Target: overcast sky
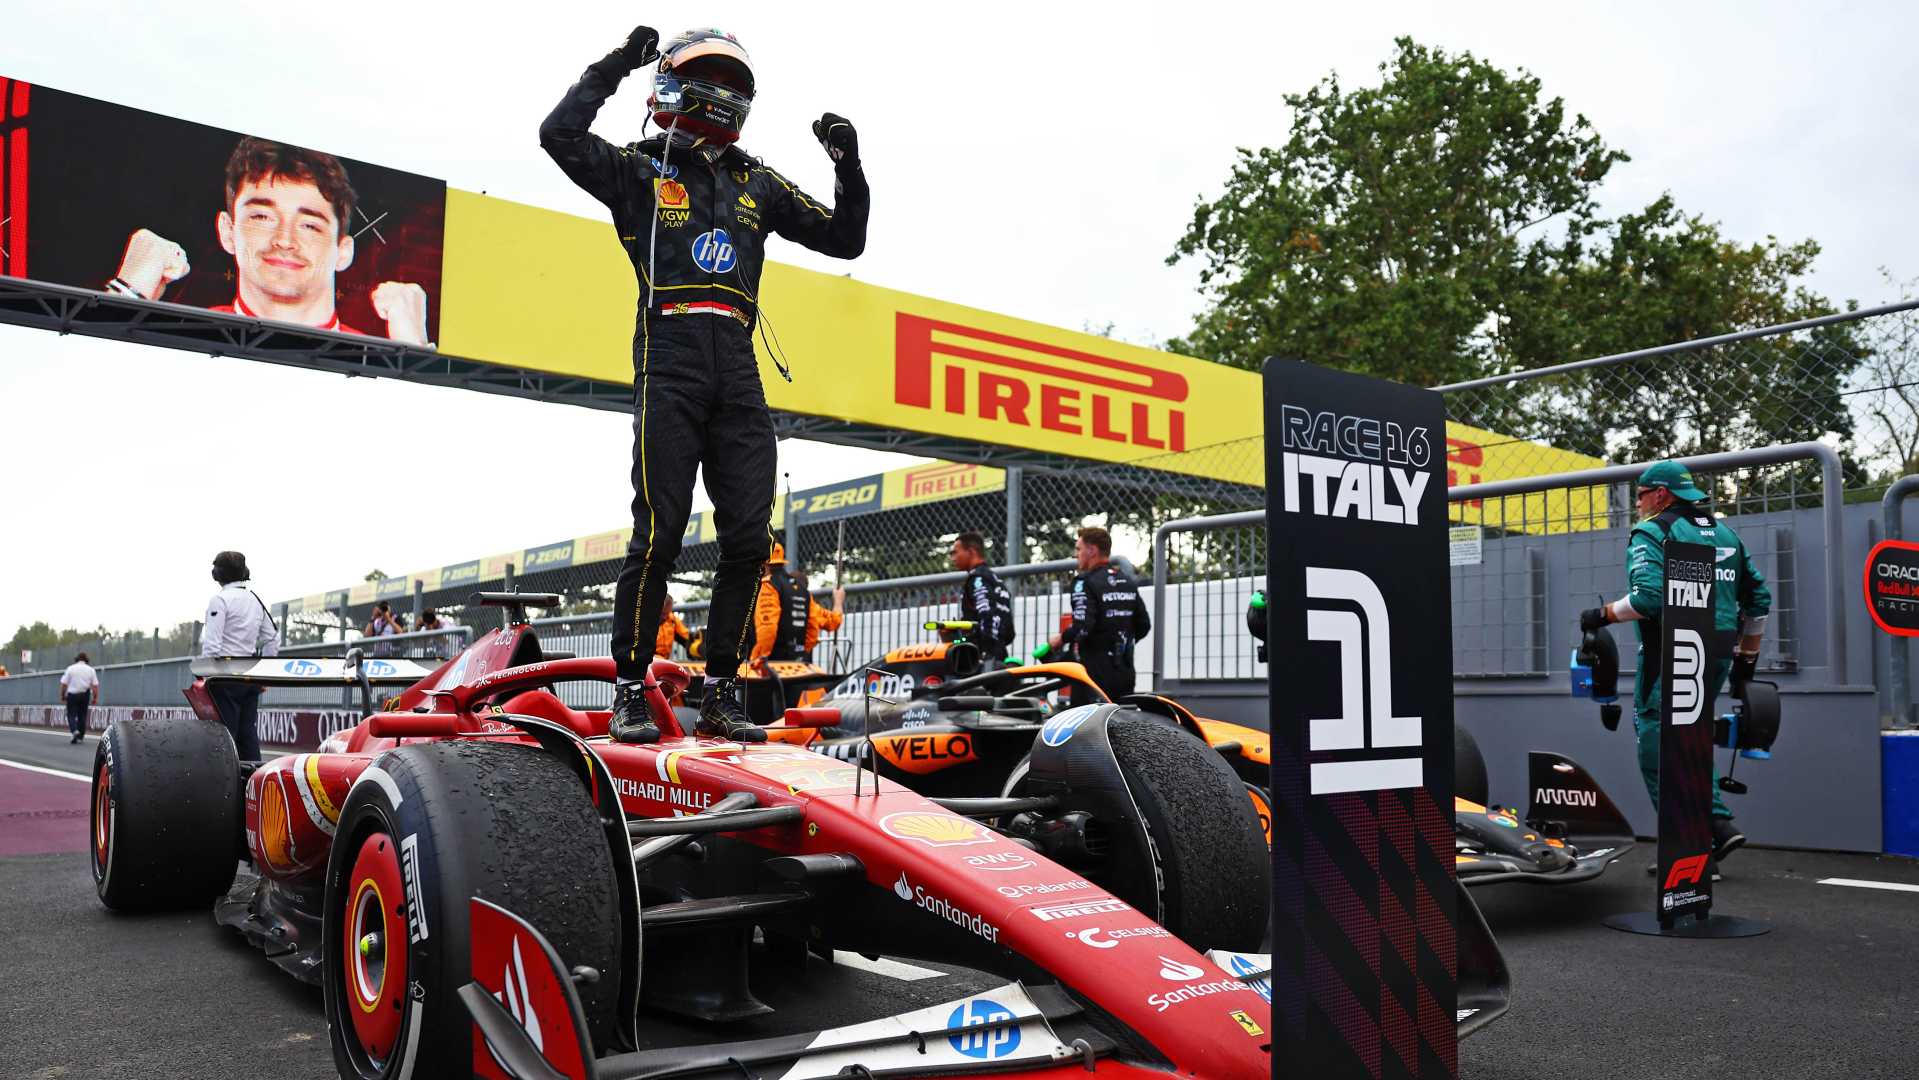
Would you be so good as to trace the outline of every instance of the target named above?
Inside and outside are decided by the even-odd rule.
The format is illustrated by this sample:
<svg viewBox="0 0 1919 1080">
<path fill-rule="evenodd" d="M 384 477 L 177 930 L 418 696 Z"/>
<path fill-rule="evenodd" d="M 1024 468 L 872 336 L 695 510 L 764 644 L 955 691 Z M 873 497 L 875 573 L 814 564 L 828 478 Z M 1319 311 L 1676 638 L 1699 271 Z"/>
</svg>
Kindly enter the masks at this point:
<svg viewBox="0 0 1919 1080">
<path fill-rule="evenodd" d="M 1336 69 L 1349 86 L 1372 81 L 1396 34 L 1532 71 L 1634 161 L 1614 171 L 1603 197 L 1612 212 L 1639 208 L 1665 190 L 1740 240 L 1816 238 L 1825 246 L 1812 285 L 1834 299 L 1887 299 L 1877 267 L 1919 276 L 1911 196 L 1919 171 L 1909 107 L 1919 89 L 1909 4 L 1616 4 L 1550 8 L 1527 4 L 544 4 L 511 8 L 337 1 L 315 7 L 7 2 L 0 74 L 441 178 L 453 186 L 600 218 L 604 211 L 560 174 L 537 146 L 537 123 L 577 74 L 649 15 L 668 36 L 692 20 L 732 30 L 753 54 L 761 89 L 742 143 L 818 195 L 831 192 L 830 169 L 807 124 L 828 109 L 855 121 L 875 198 L 867 254 L 848 265 L 776 244 L 775 259 L 1070 328 L 1113 323 L 1118 337 L 1153 342 L 1184 331 L 1198 307 L 1194 267 L 1162 265 L 1197 199 L 1218 191 L 1238 147 L 1283 142 L 1289 119 L 1281 99 Z M 275 600 L 347 585 L 375 566 L 394 574 L 619 526 L 627 516 L 630 422 L 618 415 L 0 327 L 1 637 L 20 622 L 147 627 L 194 617 L 211 587 L 205 567 L 215 549 L 246 550 L 262 592 Z M 439 481 L 464 465 L 460 442 L 480 435 L 521 440 L 531 453 L 485 457 L 488 488 L 539 496 L 455 516 Z M 781 454 L 797 488 L 878 470 L 910 459 L 792 443 Z M 617 142 L 635 137 L 644 95 L 630 82 L 595 128 Z M 220 449 L 217 422 L 250 424 L 262 436 L 242 449 Z"/>
</svg>

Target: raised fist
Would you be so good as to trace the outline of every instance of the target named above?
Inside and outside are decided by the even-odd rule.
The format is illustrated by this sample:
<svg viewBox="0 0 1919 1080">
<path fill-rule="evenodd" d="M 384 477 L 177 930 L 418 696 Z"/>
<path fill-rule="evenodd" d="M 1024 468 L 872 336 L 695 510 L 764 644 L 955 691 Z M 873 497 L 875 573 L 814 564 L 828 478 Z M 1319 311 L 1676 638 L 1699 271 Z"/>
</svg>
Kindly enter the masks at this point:
<svg viewBox="0 0 1919 1080">
<path fill-rule="evenodd" d="M 657 30 L 642 25 L 635 28 L 615 51 L 628 73 L 654 61 L 660 55 L 657 48 L 659 37 Z"/>
<path fill-rule="evenodd" d="M 419 346 L 427 346 L 426 313 L 427 295 L 423 287 L 416 284 L 389 281 L 379 284 L 373 291 L 370 298 L 376 314 L 387 322 L 387 338 L 398 342 Z"/>
<path fill-rule="evenodd" d="M 185 251 L 181 246 L 142 227 L 131 235 L 116 277 L 141 297 L 151 300 L 157 300 L 167 285 L 187 275 L 190 267 Z"/>
<path fill-rule="evenodd" d="M 851 123 L 843 117 L 828 112 L 812 124 L 812 132 L 834 161 L 855 164 L 859 162 L 857 135 Z"/>
</svg>

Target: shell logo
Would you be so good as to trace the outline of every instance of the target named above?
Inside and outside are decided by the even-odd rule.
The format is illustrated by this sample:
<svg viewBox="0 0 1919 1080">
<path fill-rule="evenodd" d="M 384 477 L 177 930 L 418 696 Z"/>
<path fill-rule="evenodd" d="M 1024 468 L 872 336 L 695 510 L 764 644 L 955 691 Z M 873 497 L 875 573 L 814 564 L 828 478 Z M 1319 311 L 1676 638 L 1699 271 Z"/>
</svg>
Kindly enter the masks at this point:
<svg viewBox="0 0 1919 1080">
<path fill-rule="evenodd" d="M 883 832 L 897 838 L 914 840 L 932 847 L 961 846 L 990 843 L 994 839 L 993 834 L 977 823 L 955 815 L 918 811 L 893 813 L 881 819 L 880 825 Z"/>
<path fill-rule="evenodd" d="M 260 800 L 259 838 L 263 854 L 270 866 L 285 867 L 292 865 L 290 828 L 286 795 L 277 775 L 263 783 Z"/>
</svg>

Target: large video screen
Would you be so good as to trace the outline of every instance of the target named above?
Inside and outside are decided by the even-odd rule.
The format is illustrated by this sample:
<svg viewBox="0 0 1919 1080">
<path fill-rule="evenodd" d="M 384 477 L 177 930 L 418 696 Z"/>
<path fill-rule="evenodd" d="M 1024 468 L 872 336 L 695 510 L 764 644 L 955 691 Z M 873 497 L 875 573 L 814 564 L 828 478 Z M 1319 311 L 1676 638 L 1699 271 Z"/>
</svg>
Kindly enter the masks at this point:
<svg viewBox="0 0 1919 1080">
<path fill-rule="evenodd" d="M 441 181 L 266 138 L 244 135 L 0 77 L 0 273 L 417 345 L 438 341 L 446 187 Z"/>
</svg>

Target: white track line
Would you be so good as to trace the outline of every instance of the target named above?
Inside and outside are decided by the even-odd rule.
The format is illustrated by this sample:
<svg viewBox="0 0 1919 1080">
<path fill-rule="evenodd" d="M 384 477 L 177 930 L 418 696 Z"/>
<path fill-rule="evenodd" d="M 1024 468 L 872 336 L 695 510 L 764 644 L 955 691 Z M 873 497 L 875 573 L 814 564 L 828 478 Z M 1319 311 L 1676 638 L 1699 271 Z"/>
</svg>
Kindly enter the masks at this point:
<svg viewBox="0 0 1919 1080">
<path fill-rule="evenodd" d="M 39 766 L 22 763 L 0 758 L 0 765 L 38 773 L 90 783 L 91 779 L 88 775 L 80 774 Z"/>
<path fill-rule="evenodd" d="M 15 731 L 42 735 L 57 736 L 71 740 L 71 731 L 53 728 L 18 725 L 0 725 L 0 732 L 9 731 Z M 102 737 L 96 734 L 88 733 L 85 737 L 86 741 L 96 742 Z"/>
<path fill-rule="evenodd" d="M 884 958 L 869 959 L 857 953 L 835 950 L 833 959 L 836 964 L 867 971 L 903 981 L 917 981 L 932 978 L 946 977 L 947 973 Z"/>
<path fill-rule="evenodd" d="M 1919 892 L 1919 885 L 1904 883 L 1842 878 L 1819 879 L 1818 884 L 1878 889 L 1892 891 Z"/>
</svg>

